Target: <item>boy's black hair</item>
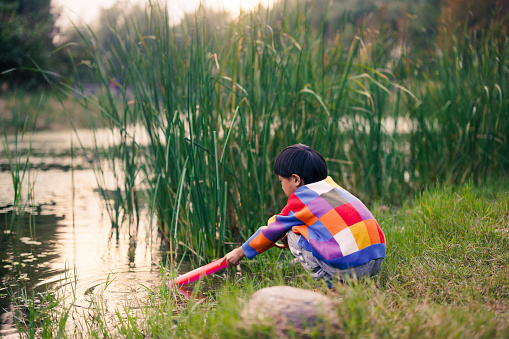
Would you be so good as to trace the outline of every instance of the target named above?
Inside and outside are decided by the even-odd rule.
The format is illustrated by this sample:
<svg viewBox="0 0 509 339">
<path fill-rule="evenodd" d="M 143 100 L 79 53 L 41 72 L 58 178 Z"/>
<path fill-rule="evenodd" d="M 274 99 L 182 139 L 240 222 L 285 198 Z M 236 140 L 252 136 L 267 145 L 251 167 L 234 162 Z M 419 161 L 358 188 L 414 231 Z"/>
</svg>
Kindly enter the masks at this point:
<svg viewBox="0 0 509 339">
<path fill-rule="evenodd" d="M 299 175 L 304 180 L 304 184 L 309 184 L 323 180 L 327 178 L 328 172 L 326 163 L 323 157 L 315 149 L 303 144 L 296 144 L 287 147 L 281 151 L 275 160 L 273 169 L 276 174 L 284 178 L 288 178 L 295 174 Z"/>
</svg>

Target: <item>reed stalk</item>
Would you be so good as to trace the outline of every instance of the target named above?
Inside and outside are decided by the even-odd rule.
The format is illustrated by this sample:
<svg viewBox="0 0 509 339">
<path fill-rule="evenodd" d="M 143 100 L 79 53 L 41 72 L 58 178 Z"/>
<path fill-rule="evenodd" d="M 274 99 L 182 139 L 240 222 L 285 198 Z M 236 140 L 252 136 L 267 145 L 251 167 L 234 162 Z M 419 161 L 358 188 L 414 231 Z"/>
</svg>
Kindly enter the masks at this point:
<svg viewBox="0 0 509 339">
<path fill-rule="evenodd" d="M 472 178 L 477 183 L 485 182 L 491 177 L 499 177 L 508 178 L 509 153 L 507 131 L 509 127 L 509 121 L 506 114 L 509 109 L 509 102 L 507 98 L 508 84 L 507 80 L 509 59 L 509 40 L 507 36 L 507 26 L 502 22 L 495 22 L 485 31 L 468 31 L 465 25 L 455 25 L 443 26 L 441 33 L 442 44 L 438 45 L 433 57 L 434 71 L 423 77 L 424 81 L 415 81 L 410 88 L 420 98 L 420 102 L 411 115 L 416 123 L 411 142 L 412 161 L 415 165 L 416 180 L 424 183 L 436 180 L 447 180 L 453 183 L 461 183 Z"/>
<path fill-rule="evenodd" d="M 3 125 L 4 143 L 3 141 L 4 154 L 8 162 L 13 190 L 13 198 L 11 219 L 9 225 L 9 233 L 13 233 L 17 218 L 21 218 L 27 209 L 34 206 L 34 187 L 35 179 L 30 179 L 30 159 L 32 148 L 32 141 L 31 137 L 35 130 L 37 118 L 45 95 L 41 95 L 33 118 L 33 126 L 30 132 L 28 128 L 29 117 L 26 117 L 21 123 L 20 118 L 19 107 L 14 107 L 12 112 L 13 124 L 15 127 L 12 135 L 8 135 L 6 125 Z M 29 222 L 30 237 L 35 237 L 35 222 L 32 215 L 30 215 Z M 27 146 L 23 145 L 26 140 L 27 134 L 29 139 Z M 17 128 L 21 125 L 21 129 Z"/>
</svg>

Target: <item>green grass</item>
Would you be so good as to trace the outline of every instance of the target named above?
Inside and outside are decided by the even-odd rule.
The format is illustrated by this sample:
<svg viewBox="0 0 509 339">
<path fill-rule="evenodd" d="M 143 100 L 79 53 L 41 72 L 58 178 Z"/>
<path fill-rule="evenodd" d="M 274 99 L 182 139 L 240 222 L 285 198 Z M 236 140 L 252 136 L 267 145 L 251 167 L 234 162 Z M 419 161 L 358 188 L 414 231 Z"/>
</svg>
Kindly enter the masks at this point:
<svg viewBox="0 0 509 339">
<path fill-rule="evenodd" d="M 509 184 L 491 183 L 480 188 L 468 183 L 456 188 L 449 186 L 432 187 L 426 190 L 407 206 L 394 210 L 385 210 L 377 215 L 387 239 L 388 253 L 380 273 L 369 281 L 347 283 L 337 287 L 344 300 L 336 306 L 340 327 L 327 334 L 333 337 L 362 338 L 366 337 L 389 338 L 456 338 L 460 337 L 493 338 L 506 338 L 509 334 L 509 280 L 508 254 L 509 250 Z M 66 337 L 126 337 L 171 338 L 175 337 L 204 338 L 265 337 L 275 335 L 276 331 L 271 325 L 261 323 L 252 328 L 243 322 L 241 312 L 250 295 L 261 288 L 283 284 L 308 289 L 316 288 L 316 284 L 300 267 L 292 262 L 290 252 L 273 249 L 242 266 L 242 275 L 237 275 L 233 269 L 228 270 L 226 278 L 215 280 L 216 288 L 198 283 L 196 293 L 205 292 L 209 299 L 201 303 L 188 302 L 165 284 L 171 275 L 169 270 L 162 270 L 162 285 L 147 288 L 151 291 L 145 299 L 132 301 L 117 311 L 105 312 L 100 292 L 90 303 L 90 309 L 84 310 L 85 318 L 80 318 L 88 332 L 78 333 L 68 332 Z M 69 318 L 69 307 L 59 314 L 51 303 L 52 308 L 38 310 L 52 319 L 41 324 L 46 327 L 46 333 L 58 333 L 60 320 Z M 312 329 L 307 329 L 309 337 L 321 337 Z M 79 309 L 75 315 L 84 312 Z"/>
</svg>

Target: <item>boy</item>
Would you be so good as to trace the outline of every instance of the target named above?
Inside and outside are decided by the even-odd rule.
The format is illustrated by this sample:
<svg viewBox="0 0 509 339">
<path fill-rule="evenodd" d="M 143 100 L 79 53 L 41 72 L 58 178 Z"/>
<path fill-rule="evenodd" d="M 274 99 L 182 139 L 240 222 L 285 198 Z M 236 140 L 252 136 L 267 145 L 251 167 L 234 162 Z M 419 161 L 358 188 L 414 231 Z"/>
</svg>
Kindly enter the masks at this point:
<svg viewBox="0 0 509 339">
<path fill-rule="evenodd" d="M 331 289 L 334 279 L 343 280 L 348 277 L 374 276 L 380 269 L 386 252 L 385 237 L 377 222 L 361 201 L 335 183 L 328 175 L 327 167 L 324 159 L 319 153 L 310 147 L 302 144 L 296 144 L 286 148 L 275 158 L 274 171 L 278 176 L 284 192 L 289 198 L 287 204 L 279 214 L 269 219 L 267 226 L 262 226 L 240 247 L 230 252 L 224 257 L 230 267 L 237 265 L 244 256 L 250 259 L 270 248 L 280 239 L 289 246 L 290 250 L 315 280 L 323 279 Z"/>
</svg>

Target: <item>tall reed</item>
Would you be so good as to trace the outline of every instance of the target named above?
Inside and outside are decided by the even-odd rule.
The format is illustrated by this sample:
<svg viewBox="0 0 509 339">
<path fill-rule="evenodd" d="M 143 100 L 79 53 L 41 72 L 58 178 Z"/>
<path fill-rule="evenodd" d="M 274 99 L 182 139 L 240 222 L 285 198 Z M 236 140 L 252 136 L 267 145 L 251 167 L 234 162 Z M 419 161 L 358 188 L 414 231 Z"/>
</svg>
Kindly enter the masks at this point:
<svg viewBox="0 0 509 339">
<path fill-rule="evenodd" d="M 126 18 L 122 24 L 110 22 L 115 39 L 107 56 L 94 42 L 94 30 L 79 31 L 90 52 L 101 94 L 90 99 L 108 120 L 117 141 L 97 153 L 110 160 L 109 165 L 117 180 L 114 223 L 120 222 L 119 215 L 133 215 L 135 203 L 132 199 L 143 192 L 154 203 L 161 229 L 175 245 L 181 245 L 189 252 L 209 257 L 217 256 L 225 250 L 224 240 L 246 237 L 272 214 L 279 212 L 284 200 L 271 170 L 273 159 L 281 149 L 290 144 L 301 142 L 316 148 L 328 159 L 331 174 L 356 193 L 372 199 L 389 196 L 389 190 L 407 192 L 403 176 L 392 176 L 392 172 L 401 172 L 404 164 L 402 149 L 395 145 L 395 136 L 387 131 L 383 121 L 388 115 L 395 116 L 392 97 L 400 91 L 390 71 L 384 68 L 389 54 L 380 46 L 365 46 L 362 35 L 353 37 L 350 45 L 343 45 L 346 38 L 340 31 L 334 40 L 325 39 L 323 28 L 312 30 L 305 8 L 297 8 L 295 13 L 276 16 L 276 11 L 259 8 L 219 27 L 207 24 L 209 12 L 200 10 L 177 26 L 170 26 L 166 9 L 152 4 L 141 23 Z"/>
<path fill-rule="evenodd" d="M 175 247 L 203 257 L 216 257 L 225 250 L 225 240 L 244 239 L 285 203 L 271 170 L 272 161 L 283 147 L 297 142 L 306 143 L 320 151 L 328 161 L 331 175 L 365 201 L 399 202 L 420 186 L 440 178 L 461 181 L 472 175 L 485 179 L 492 174 L 507 175 L 506 109 L 507 37 L 495 39 L 504 28 L 495 25 L 484 35 L 461 35 L 450 48 L 436 53 L 435 63 L 428 66 L 429 73 L 421 73 L 407 63 L 406 88 L 401 85 L 391 69 L 405 64 L 392 52 L 400 47 L 391 32 L 382 30 L 365 36 L 362 27 L 355 37 L 340 29 L 333 39 L 324 32 L 326 17 L 320 27 L 311 27 L 311 4 L 293 7 L 255 10 L 228 22 L 215 20 L 214 14 L 202 8 L 176 26 L 170 26 L 167 10 L 152 3 L 141 22 L 126 16 L 123 22 L 111 20 L 113 39 L 107 53 L 97 44 L 93 29 L 78 30 L 88 49 L 101 93 L 85 99 L 94 105 L 109 122 L 113 142 L 100 150 L 97 170 L 105 187 L 105 169 L 114 174 L 112 218 L 117 225 L 137 214 L 139 196 L 151 202 L 162 230 Z M 400 128 L 407 121 L 411 128 Z"/>
<path fill-rule="evenodd" d="M 441 41 L 431 59 L 431 72 L 418 72 L 419 79 L 409 85 L 421 100 L 412 113 L 415 124 L 411 142 L 411 160 L 414 165 L 415 180 L 423 184 L 438 180 L 445 180 L 455 183 L 460 183 L 472 178 L 477 182 L 484 182 L 491 177 L 500 177 L 509 178 L 509 117 L 508 83 L 509 67 L 509 42 L 506 20 L 501 22 L 494 21 L 486 31 L 467 31 L 467 25 L 458 24 L 444 25 L 441 30 Z"/>
</svg>

